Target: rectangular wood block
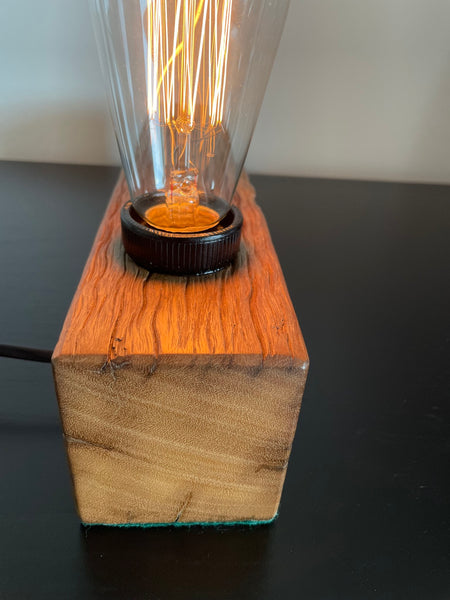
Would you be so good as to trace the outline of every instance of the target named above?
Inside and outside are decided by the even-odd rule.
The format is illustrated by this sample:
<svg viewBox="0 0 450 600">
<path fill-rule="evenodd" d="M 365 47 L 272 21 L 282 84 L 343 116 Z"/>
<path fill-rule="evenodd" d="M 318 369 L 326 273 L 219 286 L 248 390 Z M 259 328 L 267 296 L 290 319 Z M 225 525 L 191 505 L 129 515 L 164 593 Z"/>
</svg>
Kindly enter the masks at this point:
<svg viewBox="0 0 450 600">
<path fill-rule="evenodd" d="M 199 277 L 174 277 L 150 273 L 136 266 L 124 252 L 120 237 L 120 208 L 128 198 L 124 177 L 120 178 L 106 212 L 63 327 L 52 361 L 58 399 L 79 516 L 84 523 L 119 524 L 270 521 L 277 512 L 308 369 L 308 355 L 264 218 L 254 199 L 254 190 L 244 174 L 234 197 L 244 216 L 243 240 L 236 264 L 217 274 Z"/>
</svg>

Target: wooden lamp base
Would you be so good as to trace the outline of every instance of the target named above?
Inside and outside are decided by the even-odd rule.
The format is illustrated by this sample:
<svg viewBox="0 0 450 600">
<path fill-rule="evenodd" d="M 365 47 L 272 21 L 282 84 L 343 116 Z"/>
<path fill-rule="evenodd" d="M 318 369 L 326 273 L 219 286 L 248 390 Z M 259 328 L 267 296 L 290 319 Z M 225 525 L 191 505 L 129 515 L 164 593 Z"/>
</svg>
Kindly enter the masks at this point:
<svg viewBox="0 0 450 600">
<path fill-rule="evenodd" d="M 52 358 L 58 400 L 79 515 L 85 524 L 129 525 L 258 522 L 268 522 L 276 516 L 307 374 L 308 355 L 263 215 L 254 202 L 254 190 L 244 175 L 241 180 L 234 200 L 244 216 L 241 247 L 236 263 L 217 274 L 198 277 L 183 277 L 154 274 L 141 269 L 125 254 L 120 237 L 120 209 L 128 198 L 125 182 L 121 175 L 102 222 Z"/>
</svg>

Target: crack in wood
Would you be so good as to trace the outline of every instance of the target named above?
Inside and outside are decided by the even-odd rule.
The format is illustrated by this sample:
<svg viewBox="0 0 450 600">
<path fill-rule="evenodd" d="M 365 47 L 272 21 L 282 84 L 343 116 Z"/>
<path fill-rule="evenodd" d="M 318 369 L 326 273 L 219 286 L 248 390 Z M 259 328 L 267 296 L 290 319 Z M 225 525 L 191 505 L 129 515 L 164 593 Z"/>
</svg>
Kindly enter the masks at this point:
<svg viewBox="0 0 450 600">
<path fill-rule="evenodd" d="M 130 365 L 131 361 L 124 360 L 120 360 L 120 358 L 116 359 L 107 359 L 99 369 L 92 371 L 98 374 L 105 374 L 108 370 L 112 374 L 114 379 L 116 379 L 115 372 L 124 368 Z"/>
<path fill-rule="evenodd" d="M 184 500 L 181 505 L 176 516 L 176 517 L 173 522 L 175 523 L 179 522 L 182 516 L 186 510 L 191 501 L 193 496 L 193 491 L 189 492 Z"/>
<path fill-rule="evenodd" d="M 258 466 L 255 470 L 256 473 L 259 472 L 264 469 L 264 470 L 283 471 L 287 469 L 288 465 L 288 459 L 281 464 L 262 464 Z"/>
<path fill-rule="evenodd" d="M 81 438 L 77 438 L 64 434 L 63 433 L 64 438 L 68 443 L 72 443 L 89 446 L 96 448 L 102 449 L 111 452 L 117 452 L 121 453 L 122 452 L 116 449 L 117 448 L 107 446 L 99 443 L 89 441 Z"/>
</svg>

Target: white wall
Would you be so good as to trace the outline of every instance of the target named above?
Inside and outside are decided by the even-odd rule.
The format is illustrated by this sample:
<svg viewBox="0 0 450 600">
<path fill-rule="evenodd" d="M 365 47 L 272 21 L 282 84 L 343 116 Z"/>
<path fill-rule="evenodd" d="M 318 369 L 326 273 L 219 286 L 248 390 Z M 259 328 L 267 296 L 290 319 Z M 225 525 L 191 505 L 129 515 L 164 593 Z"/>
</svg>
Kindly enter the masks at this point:
<svg viewBox="0 0 450 600">
<path fill-rule="evenodd" d="M 292 0 L 287 24 L 247 163 L 249 171 L 270 173 L 397 180 L 450 182 L 450 126 L 449 113 L 450 89 L 450 2 L 446 0 Z M 47 161 L 107 164 L 117 161 L 115 143 L 107 111 L 86 0 L 0 0 L 0 158 Z"/>
</svg>

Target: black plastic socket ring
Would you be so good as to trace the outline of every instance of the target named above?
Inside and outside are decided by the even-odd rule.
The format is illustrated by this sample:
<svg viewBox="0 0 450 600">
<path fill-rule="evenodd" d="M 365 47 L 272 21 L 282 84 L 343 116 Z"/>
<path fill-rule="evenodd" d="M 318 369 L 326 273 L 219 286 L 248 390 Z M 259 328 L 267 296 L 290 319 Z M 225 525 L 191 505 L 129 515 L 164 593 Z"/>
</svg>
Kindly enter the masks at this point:
<svg viewBox="0 0 450 600">
<path fill-rule="evenodd" d="M 170 233 L 151 227 L 140 217 L 133 207 L 132 202 L 128 201 L 122 208 L 121 215 L 122 238 L 125 250 L 130 257 L 140 266 L 150 271 L 178 275 L 191 275 L 211 273 L 219 270 L 230 264 L 236 255 L 239 249 L 243 218 L 241 212 L 236 206 L 232 206 L 229 211 L 215 228 L 205 232 L 195 233 Z"/>
</svg>

